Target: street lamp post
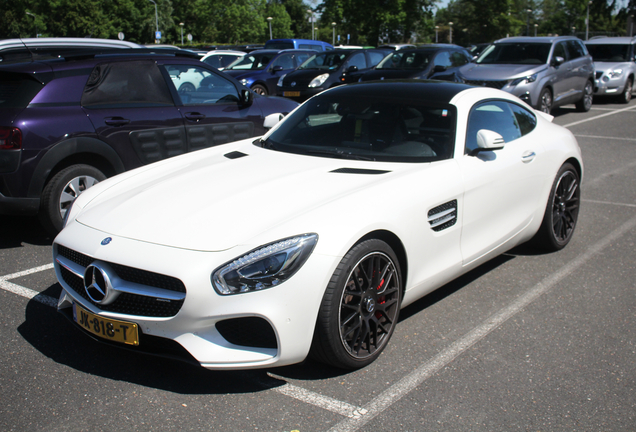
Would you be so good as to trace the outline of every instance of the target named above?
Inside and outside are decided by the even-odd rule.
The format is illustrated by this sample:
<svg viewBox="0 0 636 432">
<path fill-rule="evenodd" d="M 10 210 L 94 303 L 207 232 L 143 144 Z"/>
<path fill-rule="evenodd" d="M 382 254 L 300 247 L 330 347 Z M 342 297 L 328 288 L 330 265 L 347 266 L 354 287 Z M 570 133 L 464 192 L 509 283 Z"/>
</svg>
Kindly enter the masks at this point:
<svg viewBox="0 0 636 432">
<path fill-rule="evenodd" d="M 38 36 L 37 27 L 36 16 L 32 13 L 27 11 L 26 14 L 31 16 L 34 18 L 35 34 L 36 39 Z"/>
<path fill-rule="evenodd" d="M 452 30 L 453 22 L 449 22 L 448 25 L 450 26 L 449 43 L 452 44 Z"/>
<path fill-rule="evenodd" d="M 537 32 L 538 24 L 535 23 L 534 26 L 534 36 L 537 37 Z"/>
<path fill-rule="evenodd" d="M 272 34 L 272 22 L 273 18 L 271 17 L 267 17 L 267 20 L 269 24 L 270 40 L 273 39 Z"/>
<path fill-rule="evenodd" d="M 312 40 L 314 40 L 315 39 L 314 34 L 314 14 L 313 10 L 309 9 L 307 11 L 310 15 L 310 20 L 312 32 Z"/>
<path fill-rule="evenodd" d="M 527 25 L 526 36 L 529 36 L 529 24 L 530 14 L 532 13 L 532 9 L 527 9 Z"/>
<path fill-rule="evenodd" d="M 586 23 L 586 35 L 585 39 L 588 40 L 589 34 L 589 7 L 591 3 L 592 5 L 592 0 L 591 0 L 587 2 L 587 6 Z"/>
<path fill-rule="evenodd" d="M 333 31 L 332 40 L 332 45 L 335 46 L 335 32 L 336 22 L 333 22 L 331 23 Z"/>
<path fill-rule="evenodd" d="M 439 26 L 435 26 L 435 42 L 438 43 L 438 34 Z"/>
<path fill-rule="evenodd" d="M 155 5 L 155 9 L 156 23 L 156 30 L 155 39 L 156 41 L 156 37 L 159 31 L 158 22 L 158 16 L 157 5 L 155 1 L 153 0 L 148 0 Z"/>
<path fill-rule="evenodd" d="M 184 23 L 181 23 L 179 24 L 181 28 L 181 44 L 182 46 L 184 42 L 183 41 L 183 29 Z"/>
</svg>

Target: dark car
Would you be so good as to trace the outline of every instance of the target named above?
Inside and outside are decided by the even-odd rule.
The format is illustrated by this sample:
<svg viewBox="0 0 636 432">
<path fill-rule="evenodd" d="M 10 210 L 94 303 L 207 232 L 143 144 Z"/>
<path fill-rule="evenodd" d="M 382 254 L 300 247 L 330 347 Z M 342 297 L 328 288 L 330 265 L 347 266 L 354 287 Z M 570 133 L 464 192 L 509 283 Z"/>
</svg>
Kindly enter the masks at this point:
<svg viewBox="0 0 636 432">
<path fill-rule="evenodd" d="M 60 229 L 67 210 L 74 198 L 98 181 L 136 167 L 180 154 L 244 138 L 261 135 L 265 132 L 263 122 L 266 115 L 291 112 L 298 104 L 282 98 L 267 98 L 256 95 L 231 77 L 199 61 L 198 56 L 186 57 L 177 50 L 148 50 L 141 48 L 125 55 L 113 52 L 84 52 L 55 58 L 0 64 L 0 214 L 38 214 L 44 226 L 53 234 Z"/>
<path fill-rule="evenodd" d="M 244 85 L 259 94 L 264 95 L 276 94 L 276 85 L 281 75 L 286 74 L 294 70 L 310 57 L 317 52 L 313 50 L 300 50 L 289 49 L 285 50 L 259 50 L 251 52 L 225 69 L 224 72 L 238 80 Z"/>
<path fill-rule="evenodd" d="M 430 79 L 450 81 L 457 81 L 457 72 L 458 68 L 470 62 L 471 58 L 467 50 L 457 45 L 445 44 L 433 44 L 428 46 L 414 49 L 396 51 L 392 55 L 387 57 L 373 69 L 363 74 L 360 81 L 367 81 L 391 79 Z"/>
<path fill-rule="evenodd" d="M 318 53 L 307 60 L 294 71 L 281 77 L 277 85 L 277 94 L 290 98 L 302 101 L 326 89 L 345 83 L 357 81 L 362 74 L 372 68 L 393 51 L 392 49 L 338 49 L 331 51 Z"/>
</svg>

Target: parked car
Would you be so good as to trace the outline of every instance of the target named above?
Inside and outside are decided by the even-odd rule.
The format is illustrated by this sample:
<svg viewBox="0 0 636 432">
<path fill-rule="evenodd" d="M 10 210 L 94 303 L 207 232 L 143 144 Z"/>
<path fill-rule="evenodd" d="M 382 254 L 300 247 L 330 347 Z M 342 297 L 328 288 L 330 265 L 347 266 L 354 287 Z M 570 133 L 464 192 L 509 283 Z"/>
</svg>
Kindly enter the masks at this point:
<svg viewBox="0 0 636 432">
<path fill-rule="evenodd" d="M 469 47 L 468 50 L 471 56 L 475 59 L 489 46 L 492 44 L 488 43 L 478 43 L 480 44 L 476 44 Z"/>
<path fill-rule="evenodd" d="M 555 36 L 553 37 L 516 37 L 497 40 L 482 52 L 476 61 L 460 68 L 458 75 L 466 83 L 478 86 L 491 87 L 507 91 L 517 96 L 533 107 L 547 113 L 557 107 L 573 103 L 579 111 L 587 112 L 591 108 L 594 89 L 594 63 L 581 40 L 571 36 Z"/>
<path fill-rule="evenodd" d="M 579 146 L 570 130 L 551 123 L 551 116 L 534 110 L 507 92 L 461 84 L 417 80 L 358 83 L 329 89 L 304 103 L 259 139 L 252 138 L 159 162 L 101 182 L 77 198 L 70 209 L 65 227 L 53 242 L 54 269 L 62 288 L 57 309 L 91 338 L 141 352 L 169 355 L 212 369 L 264 368 L 301 362 L 307 355 L 336 367 L 353 370 L 370 364 L 383 352 L 399 322 L 399 309 L 517 245 L 531 240 L 549 252 L 564 248 L 572 238 L 578 218 L 583 167 Z"/>
<path fill-rule="evenodd" d="M 254 94 L 231 77 L 199 61 L 196 55 L 190 56 L 182 50 L 163 50 L 164 54 L 158 54 L 156 50 L 139 48 L 133 53 L 90 54 L 83 52 L 74 58 L 74 52 L 54 60 L 0 63 L 0 205 L 0 214 L 38 214 L 44 226 L 52 233 L 59 231 L 69 206 L 75 198 L 98 181 L 133 168 L 176 155 L 264 133 L 263 119 L 270 114 L 291 112 L 298 104 L 281 98 L 264 98 Z M 189 88 L 183 88 L 186 76 L 196 77 Z"/>
<path fill-rule="evenodd" d="M 302 101 L 328 88 L 347 83 L 358 81 L 360 76 L 377 64 L 393 50 L 387 49 L 339 49 L 333 51 L 318 53 L 311 57 L 292 72 L 281 76 L 277 84 L 276 95 Z"/>
<path fill-rule="evenodd" d="M 40 38 L 10 39 L 0 40 L 0 62 L 12 61 L 30 59 L 34 56 L 45 57 L 54 57 L 61 53 L 68 53 L 72 51 L 80 51 L 88 49 L 124 49 L 143 48 L 143 46 L 132 42 L 108 39 L 90 38 L 75 38 L 69 37 L 65 38 L 45 37 Z"/>
<path fill-rule="evenodd" d="M 329 43 L 317 40 L 295 39 L 271 39 L 265 43 L 264 49 L 282 50 L 285 49 L 298 49 L 318 51 L 327 51 L 332 50 L 335 48 Z"/>
<path fill-rule="evenodd" d="M 236 61 L 243 58 L 246 54 L 246 52 L 231 50 L 217 50 L 215 51 L 210 51 L 202 57 L 201 61 L 207 64 L 220 70 L 223 70 L 230 65 Z"/>
<path fill-rule="evenodd" d="M 587 48 L 594 61 L 595 67 L 595 96 L 612 96 L 617 97 L 622 103 L 628 103 L 631 101 L 634 81 L 636 74 L 636 59 L 635 57 L 636 37 L 596 37 L 586 42 Z"/>
<path fill-rule="evenodd" d="M 406 49 L 410 49 L 417 48 L 417 46 L 412 44 L 400 43 L 398 43 L 394 44 L 391 43 L 387 44 L 383 44 L 378 46 L 378 48 L 388 48 L 396 51 Z"/>
<path fill-rule="evenodd" d="M 229 74 L 256 93 L 263 95 L 276 95 L 276 85 L 281 75 L 291 72 L 299 66 L 316 52 L 312 50 L 258 50 L 250 53 L 241 59 L 232 64 L 223 71 Z"/>
<path fill-rule="evenodd" d="M 359 80 L 364 81 L 394 79 L 430 79 L 450 81 L 458 81 L 457 72 L 460 67 L 470 62 L 471 58 L 466 49 L 456 45 L 446 44 L 432 44 L 421 48 L 400 50 L 387 57 L 374 68 L 363 74 Z"/>
</svg>

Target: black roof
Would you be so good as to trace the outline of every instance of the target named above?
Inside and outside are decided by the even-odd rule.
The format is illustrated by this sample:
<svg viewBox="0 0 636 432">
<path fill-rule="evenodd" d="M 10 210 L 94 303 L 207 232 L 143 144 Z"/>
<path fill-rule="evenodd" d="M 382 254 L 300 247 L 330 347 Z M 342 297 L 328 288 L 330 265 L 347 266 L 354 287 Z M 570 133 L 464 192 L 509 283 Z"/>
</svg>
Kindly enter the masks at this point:
<svg viewBox="0 0 636 432">
<path fill-rule="evenodd" d="M 463 91 L 474 87 L 466 84 L 443 81 L 423 80 L 394 80 L 370 81 L 339 86 L 332 89 L 317 96 L 328 98 L 332 95 L 339 95 L 337 97 L 358 98 L 415 99 L 425 102 L 444 104 L 449 103 L 454 96 Z"/>
</svg>

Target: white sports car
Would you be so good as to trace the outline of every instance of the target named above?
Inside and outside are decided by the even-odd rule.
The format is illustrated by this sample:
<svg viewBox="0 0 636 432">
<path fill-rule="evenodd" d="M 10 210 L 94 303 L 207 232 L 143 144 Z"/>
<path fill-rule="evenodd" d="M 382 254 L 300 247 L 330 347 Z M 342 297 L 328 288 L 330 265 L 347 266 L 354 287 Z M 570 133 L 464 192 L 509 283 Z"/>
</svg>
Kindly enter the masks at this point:
<svg viewBox="0 0 636 432">
<path fill-rule="evenodd" d="M 260 138 L 226 144 L 158 162 L 103 181 L 81 194 L 66 215 L 65 229 L 55 239 L 53 249 L 56 274 L 63 288 L 57 309 L 98 340 L 133 349 L 190 360 L 210 369 L 260 368 L 301 362 L 308 356 L 341 368 L 360 368 L 374 361 L 386 346 L 397 324 L 399 309 L 516 245 L 531 240 L 544 249 L 556 251 L 570 242 L 577 221 L 583 166 L 579 146 L 571 133 L 507 92 L 452 83 L 412 81 L 364 83 L 336 87 L 307 101 Z"/>
</svg>

